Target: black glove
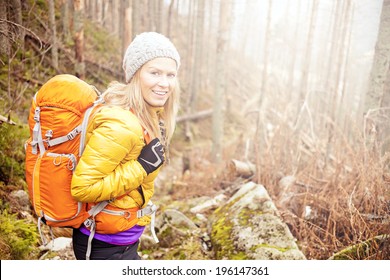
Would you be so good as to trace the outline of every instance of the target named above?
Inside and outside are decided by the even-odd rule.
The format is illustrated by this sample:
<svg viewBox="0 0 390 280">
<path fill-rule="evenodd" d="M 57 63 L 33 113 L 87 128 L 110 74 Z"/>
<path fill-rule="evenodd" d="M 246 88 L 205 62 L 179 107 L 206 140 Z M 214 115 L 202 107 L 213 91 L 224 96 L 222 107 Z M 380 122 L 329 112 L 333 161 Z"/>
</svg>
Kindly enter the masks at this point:
<svg viewBox="0 0 390 280">
<path fill-rule="evenodd" d="M 150 174 L 163 164 L 164 160 L 164 151 L 163 146 L 160 142 L 158 138 L 154 138 L 150 143 L 143 147 L 139 156 L 137 160 L 142 166 L 145 170 L 147 174 Z"/>
</svg>

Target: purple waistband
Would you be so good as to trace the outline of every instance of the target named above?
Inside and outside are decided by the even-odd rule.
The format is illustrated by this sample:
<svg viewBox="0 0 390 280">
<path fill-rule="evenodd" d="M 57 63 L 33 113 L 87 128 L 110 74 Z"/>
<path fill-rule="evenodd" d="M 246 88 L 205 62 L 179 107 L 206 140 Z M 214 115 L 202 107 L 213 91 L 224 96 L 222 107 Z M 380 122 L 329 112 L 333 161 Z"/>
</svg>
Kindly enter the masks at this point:
<svg viewBox="0 0 390 280">
<path fill-rule="evenodd" d="M 95 233 L 94 238 L 101 241 L 111 244 L 118 245 L 129 245 L 134 243 L 138 241 L 142 234 L 145 228 L 144 226 L 135 225 L 135 226 L 126 231 L 121 232 L 114 234 L 103 234 Z M 88 235 L 89 236 L 90 235 L 90 231 L 83 225 L 82 225 L 79 230 L 84 234 Z"/>
</svg>

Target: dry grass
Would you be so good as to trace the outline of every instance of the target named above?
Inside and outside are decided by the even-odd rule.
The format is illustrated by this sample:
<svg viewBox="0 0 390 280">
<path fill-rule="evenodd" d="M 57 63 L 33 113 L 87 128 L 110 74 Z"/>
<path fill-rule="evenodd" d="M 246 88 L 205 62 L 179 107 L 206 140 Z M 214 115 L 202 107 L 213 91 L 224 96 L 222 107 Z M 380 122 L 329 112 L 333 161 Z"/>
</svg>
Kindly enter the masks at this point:
<svg viewBox="0 0 390 280">
<path fill-rule="evenodd" d="M 389 234 L 390 226 L 390 183 L 389 154 L 381 155 L 373 150 L 368 152 L 363 140 L 351 145 L 341 133 L 335 131 L 330 142 L 318 139 L 314 140 L 308 134 L 300 133 L 288 138 L 286 131 L 292 132 L 285 127 L 274 133 L 273 139 L 268 139 L 261 155 L 258 180 L 261 184 L 265 185 L 278 207 L 284 219 L 304 252 L 309 259 L 327 259 L 337 252 L 346 247 L 363 242 L 378 235 Z M 360 255 L 352 258 L 365 259 L 390 259 L 389 249 L 383 248 L 374 248 L 364 256 Z M 281 138 L 283 141 L 274 141 Z"/>
<path fill-rule="evenodd" d="M 390 154 L 381 155 L 373 149 L 368 151 L 364 141 L 358 137 L 348 140 L 341 130 L 332 129 L 332 137 L 316 138 L 314 134 L 292 129 L 287 123 L 280 121 L 270 134 L 265 128 L 260 140 L 254 141 L 249 132 L 244 137 L 233 130 L 228 132 L 224 156 L 225 160 L 222 164 L 212 164 L 210 158 L 211 144 L 188 150 L 186 158 L 190 158 L 190 167 L 179 180 L 181 185 L 173 193 L 174 199 L 179 199 L 215 194 L 238 183 L 239 179 L 228 172 L 227 163 L 232 159 L 244 160 L 244 154 L 249 154 L 249 160 L 257 165 L 258 174 L 253 176 L 252 180 L 265 186 L 278 208 L 282 217 L 297 240 L 300 247 L 308 259 L 327 259 L 346 247 L 366 241 L 376 236 L 390 233 Z M 389 242 L 382 244 L 374 244 L 363 254 L 359 253 L 352 259 L 390 259 Z M 247 140 L 251 140 L 248 151 Z"/>
</svg>

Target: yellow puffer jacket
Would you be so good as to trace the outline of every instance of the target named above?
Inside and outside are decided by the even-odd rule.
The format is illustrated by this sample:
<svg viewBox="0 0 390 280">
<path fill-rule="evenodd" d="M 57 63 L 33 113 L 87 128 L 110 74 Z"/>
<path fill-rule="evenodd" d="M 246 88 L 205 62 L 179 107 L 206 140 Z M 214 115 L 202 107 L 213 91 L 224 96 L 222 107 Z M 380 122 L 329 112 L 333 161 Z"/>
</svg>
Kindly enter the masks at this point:
<svg viewBox="0 0 390 280">
<path fill-rule="evenodd" d="M 71 193 L 76 200 L 92 205 L 103 200 L 112 200 L 107 207 L 111 209 L 137 209 L 145 207 L 154 193 L 154 181 L 158 173 L 159 169 L 148 175 L 137 160 L 140 153 L 145 144 L 143 130 L 137 118 L 132 112 L 117 107 L 103 106 L 94 116 L 88 125 L 85 149 L 79 161 L 72 178 Z M 119 229 L 111 228 L 110 220 L 106 218 L 99 220 L 99 213 L 96 217 L 97 227 L 97 232 L 104 233 L 113 233 L 125 230 L 130 226 L 122 221 Z M 145 216 L 131 224 L 146 225 L 150 222 L 150 217 Z"/>
</svg>

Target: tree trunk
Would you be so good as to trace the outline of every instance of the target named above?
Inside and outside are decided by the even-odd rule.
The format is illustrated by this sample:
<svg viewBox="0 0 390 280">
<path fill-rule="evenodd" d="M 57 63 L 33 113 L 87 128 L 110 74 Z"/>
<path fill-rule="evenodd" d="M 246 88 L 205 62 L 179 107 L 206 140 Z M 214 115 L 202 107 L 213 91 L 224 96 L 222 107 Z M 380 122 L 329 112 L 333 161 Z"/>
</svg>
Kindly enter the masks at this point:
<svg viewBox="0 0 390 280">
<path fill-rule="evenodd" d="M 73 16 L 74 24 L 74 32 L 75 52 L 75 56 L 76 60 L 75 67 L 75 75 L 81 79 L 85 79 L 85 74 L 84 53 L 83 55 L 84 49 L 84 26 L 83 22 L 84 18 L 83 19 L 84 9 L 84 0 L 74 0 L 74 18 Z"/>
<path fill-rule="evenodd" d="M 49 24 L 51 32 L 51 52 L 52 58 L 51 60 L 53 68 L 58 69 L 58 56 L 57 37 L 56 31 L 55 14 L 55 5 L 54 0 L 50 0 L 48 1 L 49 7 Z"/>
<path fill-rule="evenodd" d="M 297 60 L 298 49 L 298 45 L 296 41 L 297 36 L 298 38 L 299 28 L 299 24 L 297 23 L 296 22 L 293 35 L 291 39 L 292 49 L 293 50 L 290 64 L 289 63 L 288 80 L 287 85 L 289 90 L 288 93 L 288 100 L 291 100 L 295 95 L 295 78 L 295 68 Z M 301 0 L 298 0 L 297 9 L 297 19 L 300 15 L 301 11 Z"/>
<path fill-rule="evenodd" d="M 215 83 L 215 90 L 213 106 L 214 106 L 212 121 L 212 126 L 213 130 L 212 137 L 213 141 L 212 150 L 212 160 L 216 163 L 220 163 L 222 160 L 223 143 L 224 129 L 224 110 L 226 75 L 226 67 L 227 69 L 226 61 L 228 61 L 229 39 L 230 23 L 231 1 L 220 1 L 219 26 L 219 30 L 217 40 L 217 53 Z"/>
<path fill-rule="evenodd" d="M 268 78 L 269 48 L 269 43 L 271 39 L 271 26 L 270 26 L 272 15 L 272 0 L 268 0 L 268 8 L 266 20 L 265 30 L 264 47 L 262 60 L 263 62 L 262 76 L 260 84 L 260 92 L 258 98 L 258 111 L 256 123 L 255 140 L 256 165 L 257 169 L 257 179 L 260 183 L 261 169 L 260 171 L 261 165 L 261 158 L 260 147 L 263 147 L 263 144 L 261 143 L 262 135 L 262 109 L 263 101 L 267 93 L 268 88 L 267 83 Z"/>
<path fill-rule="evenodd" d="M 119 13 L 119 27 L 120 25 L 119 31 L 121 35 L 120 36 L 122 43 L 121 57 L 123 57 L 128 46 L 131 40 L 131 24 L 129 20 L 131 21 L 131 16 L 130 19 L 128 18 L 129 12 L 129 1 L 127 0 L 123 0 L 120 2 Z M 130 39 L 129 37 L 130 34 Z"/>
<path fill-rule="evenodd" d="M 193 64 L 192 71 L 191 83 L 192 85 L 190 89 L 191 94 L 190 95 L 190 109 L 193 113 L 197 106 L 197 95 L 200 88 L 200 78 L 199 80 L 200 73 L 200 69 L 202 58 L 202 48 L 203 44 L 204 24 L 205 0 L 198 0 L 195 19 L 196 21 L 195 25 L 196 31 L 195 41 L 194 46 L 195 51 L 194 60 Z"/>
<path fill-rule="evenodd" d="M 384 99 L 384 85 L 389 82 L 387 81 L 390 62 L 390 0 L 384 0 L 382 9 L 379 32 L 377 41 L 375 49 L 375 53 L 370 79 L 370 83 L 368 91 L 366 95 L 365 108 L 366 113 L 370 109 L 379 107 L 383 105 L 382 102 Z"/>
<path fill-rule="evenodd" d="M 156 32 L 161 33 L 162 33 L 164 29 L 163 26 L 165 22 L 165 17 L 164 11 L 163 9 L 165 5 L 164 5 L 163 1 L 157 0 L 153 0 L 156 2 L 155 5 L 155 13 L 154 13 L 156 25 Z"/>
<path fill-rule="evenodd" d="M 62 24 L 62 37 L 65 42 L 69 41 L 70 37 L 71 37 L 70 28 L 70 21 L 69 9 L 70 5 L 69 0 L 62 0 L 61 2 L 61 6 Z"/>
<path fill-rule="evenodd" d="M 17 24 L 19 26 L 15 29 L 16 35 L 16 39 L 17 37 L 19 47 L 22 51 L 24 50 L 24 46 L 25 30 L 23 27 L 22 7 L 21 0 L 12 0 L 11 3 L 12 11 L 11 20 Z"/>
<path fill-rule="evenodd" d="M 390 20 L 390 0 L 384 0 L 383 3 L 378 37 L 375 49 L 375 54 L 371 72 L 369 88 L 365 98 L 365 109 L 366 117 L 371 119 L 376 129 L 371 129 L 377 132 L 376 139 L 381 146 L 381 152 L 383 153 L 390 148 L 390 125 L 388 120 L 390 119 L 390 99 L 389 95 L 390 81 Z M 370 109 L 377 109 L 382 108 L 381 110 L 378 110 L 374 120 L 374 115 L 367 115 Z"/>
<path fill-rule="evenodd" d="M 173 25 L 172 22 L 173 16 L 173 12 L 174 8 L 175 0 L 171 0 L 170 5 L 169 3 L 168 16 L 167 32 L 167 36 L 170 37 L 171 37 L 171 26 Z"/>
<path fill-rule="evenodd" d="M 122 50 L 122 57 L 123 57 L 127 49 L 127 48 L 131 42 L 133 37 L 132 30 L 132 25 L 133 23 L 132 18 L 132 14 L 133 14 L 131 5 L 128 5 L 125 10 L 124 23 L 124 32 L 122 40 L 123 45 Z"/>
<path fill-rule="evenodd" d="M 314 36 L 316 27 L 317 14 L 318 8 L 318 0 L 314 0 L 312 3 L 311 15 L 309 23 L 309 30 L 307 38 L 306 48 L 302 70 L 303 71 L 302 76 L 299 96 L 298 103 L 295 125 L 296 129 L 299 130 L 300 124 L 303 122 L 299 122 L 305 102 L 309 101 L 308 100 L 310 77 L 310 71 L 312 56 Z"/>
<path fill-rule="evenodd" d="M 9 54 L 10 45 L 9 34 L 9 29 L 7 21 L 7 9 L 8 3 L 7 5 L 8 0 L 0 0 L 0 55 L 3 56 L 8 56 Z"/>
<path fill-rule="evenodd" d="M 345 10 L 345 2 L 339 1 L 341 2 L 337 2 L 337 6 L 335 10 L 335 14 L 332 33 L 332 42 L 329 57 L 329 66 L 326 77 L 326 91 L 329 95 L 330 99 L 328 102 L 327 115 L 331 121 L 326 124 L 327 128 L 327 134 L 326 155 L 325 162 L 326 164 L 332 152 L 333 146 L 334 130 L 335 130 L 334 126 L 335 114 L 337 106 L 338 100 L 338 84 L 335 83 L 338 73 L 340 65 L 339 56 L 339 50 L 341 47 L 343 41 L 342 34 L 342 29 L 343 17 Z"/>
<path fill-rule="evenodd" d="M 139 1 L 135 0 L 133 0 L 132 3 L 132 34 L 133 38 L 138 34 L 140 29 L 139 29 L 141 21 L 140 16 L 140 5 Z"/>
</svg>

